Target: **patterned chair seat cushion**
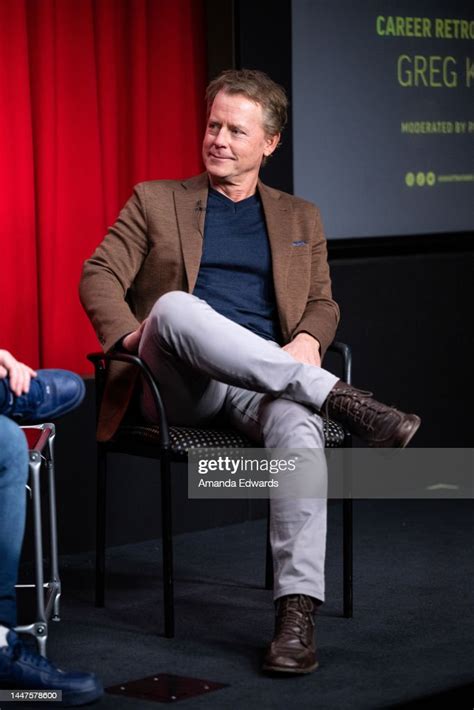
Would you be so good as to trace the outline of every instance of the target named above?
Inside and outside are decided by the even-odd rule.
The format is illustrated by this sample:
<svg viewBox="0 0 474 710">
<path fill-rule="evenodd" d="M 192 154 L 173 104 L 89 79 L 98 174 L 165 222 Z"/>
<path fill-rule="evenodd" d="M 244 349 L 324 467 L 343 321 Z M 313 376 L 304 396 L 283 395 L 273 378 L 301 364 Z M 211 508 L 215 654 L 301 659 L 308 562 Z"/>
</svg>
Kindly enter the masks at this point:
<svg viewBox="0 0 474 710">
<path fill-rule="evenodd" d="M 247 448 L 257 446 L 252 441 L 234 429 L 211 429 L 188 427 L 182 427 L 170 426 L 169 430 L 172 454 L 179 457 L 185 457 L 190 449 L 197 448 Z M 158 425 L 141 425 L 127 424 L 121 426 L 113 440 L 114 444 L 123 445 L 131 444 L 160 445 L 160 430 Z M 342 446 L 344 442 L 344 431 L 342 427 L 330 420 L 323 419 L 325 442 L 326 448 L 337 448 Z"/>
</svg>

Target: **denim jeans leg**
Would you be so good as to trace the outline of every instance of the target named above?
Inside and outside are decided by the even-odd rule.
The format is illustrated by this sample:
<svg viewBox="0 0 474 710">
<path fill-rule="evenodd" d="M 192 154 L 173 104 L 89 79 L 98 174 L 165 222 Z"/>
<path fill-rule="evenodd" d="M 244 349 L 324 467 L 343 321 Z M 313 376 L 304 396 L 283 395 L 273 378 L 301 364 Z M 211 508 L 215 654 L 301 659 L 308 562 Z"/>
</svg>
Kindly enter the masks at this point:
<svg viewBox="0 0 474 710">
<path fill-rule="evenodd" d="M 18 568 L 24 533 L 26 501 L 25 485 L 28 477 L 28 449 L 26 439 L 21 429 L 12 421 L 4 416 L 0 415 L 0 578 L 0 624 L 11 626 L 16 626 L 16 600 L 15 585 L 17 580 Z"/>
</svg>

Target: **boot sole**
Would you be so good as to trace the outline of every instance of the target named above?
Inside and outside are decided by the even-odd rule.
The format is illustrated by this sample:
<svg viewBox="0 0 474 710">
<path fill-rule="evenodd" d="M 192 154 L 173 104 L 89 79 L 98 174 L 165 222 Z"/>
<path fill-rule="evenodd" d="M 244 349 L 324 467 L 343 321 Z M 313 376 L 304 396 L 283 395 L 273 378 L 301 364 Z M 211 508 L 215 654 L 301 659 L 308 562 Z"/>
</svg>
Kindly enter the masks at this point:
<svg viewBox="0 0 474 710">
<path fill-rule="evenodd" d="M 421 419 L 416 415 L 412 415 L 411 427 L 397 445 L 394 445 L 394 448 L 405 448 L 410 442 L 417 431 L 421 423 Z"/>
<path fill-rule="evenodd" d="M 266 664 L 262 666 L 262 670 L 266 672 L 278 673 L 282 674 L 299 675 L 308 674 L 316 670 L 319 666 L 319 662 L 317 662 L 310 667 L 303 669 L 285 668 L 285 667 L 266 665 Z"/>
</svg>

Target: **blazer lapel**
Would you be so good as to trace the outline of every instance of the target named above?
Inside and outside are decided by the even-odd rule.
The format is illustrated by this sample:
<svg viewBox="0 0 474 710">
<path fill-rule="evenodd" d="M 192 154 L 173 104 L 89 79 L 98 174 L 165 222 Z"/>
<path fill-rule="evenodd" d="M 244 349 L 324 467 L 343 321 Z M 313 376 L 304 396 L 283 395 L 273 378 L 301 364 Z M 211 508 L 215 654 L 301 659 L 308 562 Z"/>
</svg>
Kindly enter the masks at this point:
<svg viewBox="0 0 474 710">
<path fill-rule="evenodd" d="M 282 329 L 284 335 L 288 335 L 288 324 L 286 316 L 287 292 L 287 279 L 291 253 L 292 231 L 291 233 L 292 206 L 290 201 L 285 199 L 283 194 L 266 186 L 259 181 L 259 192 L 262 202 L 269 239 L 272 257 L 272 267 L 276 300 Z"/>
<path fill-rule="evenodd" d="M 175 190 L 174 195 L 176 214 L 181 242 L 181 246 L 188 285 L 188 292 L 192 293 L 197 279 L 202 253 L 205 215 L 208 193 L 208 179 L 205 173 L 182 183 L 182 187 Z"/>
</svg>

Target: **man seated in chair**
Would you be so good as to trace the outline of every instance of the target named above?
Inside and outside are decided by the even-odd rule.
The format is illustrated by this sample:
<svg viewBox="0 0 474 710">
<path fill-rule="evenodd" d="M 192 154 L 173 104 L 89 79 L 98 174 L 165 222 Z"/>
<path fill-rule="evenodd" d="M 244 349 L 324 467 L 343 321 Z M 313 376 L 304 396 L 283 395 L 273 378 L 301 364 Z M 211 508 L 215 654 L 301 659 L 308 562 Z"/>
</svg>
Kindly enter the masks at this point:
<svg viewBox="0 0 474 710">
<path fill-rule="evenodd" d="M 25 435 L 14 419 L 23 424 L 50 421 L 71 411 L 81 404 L 86 390 L 82 379 L 74 373 L 66 370 L 41 370 L 37 372 L 18 360 L 8 350 L 0 350 L 0 594 L 0 687 L 15 690 L 62 690 L 62 701 L 56 704 L 66 706 L 79 706 L 96 700 L 103 694 L 102 685 L 95 675 L 81 672 L 64 672 L 47 659 L 28 649 L 19 638 L 14 629 L 17 623 L 15 587 L 24 532 L 26 509 L 26 493 L 25 488 L 28 478 L 28 450 Z"/>
<path fill-rule="evenodd" d="M 340 312 L 332 298 L 325 239 L 318 210 L 313 204 L 262 184 L 258 170 L 277 148 L 288 115 L 285 91 L 262 72 L 253 70 L 228 70 L 211 82 L 207 90 L 207 119 L 202 152 L 206 172 L 185 181 L 165 180 L 140 183 L 106 236 L 84 267 L 80 290 L 82 302 L 106 351 L 119 347 L 140 354 L 156 376 L 171 425 L 201 426 L 220 415 L 258 444 L 270 448 L 321 450 L 324 446 L 322 416 L 327 415 L 366 440 L 370 446 L 405 447 L 419 426 L 419 418 L 382 405 L 365 392 L 349 386 L 321 367 L 321 361 L 335 334 Z M 276 634 L 265 655 L 263 670 L 287 673 L 309 673 L 318 666 L 314 638 L 314 611 L 324 599 L 324 568 L 327 502 L 320 498 L 271 500 L 270 529 L 275 576 Z M 133 389 L 133 373 L 122 364 L 111 365 L 99 423 L 98 440 L 110 439 L 122 419 Z M 157 419 L 149 393 L 142 392 L 142 413 L 150 423 Z"/>
</svg>

